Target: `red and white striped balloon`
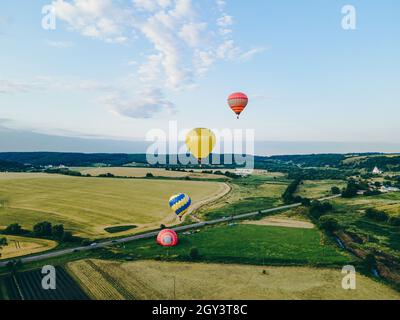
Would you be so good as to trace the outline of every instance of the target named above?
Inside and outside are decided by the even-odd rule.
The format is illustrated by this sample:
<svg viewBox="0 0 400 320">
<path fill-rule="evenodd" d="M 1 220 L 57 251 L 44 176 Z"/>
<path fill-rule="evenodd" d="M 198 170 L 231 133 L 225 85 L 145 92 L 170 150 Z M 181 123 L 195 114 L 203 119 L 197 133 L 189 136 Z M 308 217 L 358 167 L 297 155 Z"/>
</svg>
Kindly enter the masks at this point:
<svg viewBox="0 0 400 320">
<path fill-rule="evenodd" d="M 157 243 L 162 246 L 167 247 L 172 247 L 177 245 L 178 243 L 178 237 L 175 231 L 169 229 L 165 229 L 161 231 L 160 231 L 157 237 Z"/>
<path fill-rule="evenodd" d="M 248 98 L 246 94 L 239 92 L 238 92 L 231 94 L 228 98 L 228 103 L 233 112 L 235 112 L 237 115 L 238 120 L 240 115 L 246 107 L 248 103 Z"/>
</svg>

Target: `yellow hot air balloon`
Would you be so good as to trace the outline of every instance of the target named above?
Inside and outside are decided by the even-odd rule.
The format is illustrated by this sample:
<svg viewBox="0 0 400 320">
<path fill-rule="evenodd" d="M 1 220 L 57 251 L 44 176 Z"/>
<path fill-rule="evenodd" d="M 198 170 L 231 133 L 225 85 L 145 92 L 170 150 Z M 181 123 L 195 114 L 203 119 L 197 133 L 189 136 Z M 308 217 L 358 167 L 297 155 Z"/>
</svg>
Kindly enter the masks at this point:
<svg viewBox="0 0 400 320">
<path fill-rule="evenodd" d="M 216 138 L 214 133 L 210 129 L 202 128 L 197 128 L 192 130 L 187 134 L 186 139 L 186 143 L 187 147 L 194 157 L 198 159 L 201 164 L 201 160 L 208 157 L 214 148 L 216 143 Z"/>
</svg>

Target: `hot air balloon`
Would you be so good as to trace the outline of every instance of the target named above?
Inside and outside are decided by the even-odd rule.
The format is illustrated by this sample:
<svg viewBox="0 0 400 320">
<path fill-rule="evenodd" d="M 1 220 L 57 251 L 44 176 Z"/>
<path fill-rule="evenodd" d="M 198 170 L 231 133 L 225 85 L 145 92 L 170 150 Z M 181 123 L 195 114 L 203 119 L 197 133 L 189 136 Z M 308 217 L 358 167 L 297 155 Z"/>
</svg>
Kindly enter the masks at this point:
<svg viewBox="0 0 400 320">
<path fill-rule="evenodd" d="M 169 204 L 171 208 L 179 218 L 181 221 L 183 216 L 187 213 L 189 208 L 191 204 L 191 198 L 187 195 L 182 193 L 182 194 L 175 195 L 170 198 L 169 203 Z"/>
<path fill-rule="evenodd" d="M 246 94 L 239 92 L 231 94 L 228 98 L 228 103 L 231 109 L 237 114 L 237 115 L 238 120 L 240 115 L 246 107 L 248 103 L 248 98 Z"/>
<path fill-rule="evenodd" d="M 194 157 L 196 157 L 201 164 L 201 160 L 208 157 L 214 148 L 216 143 L 216 138 L 214 133 L 210 129 L 202 128 L 197 128 L 192 130 L 187 134 L 186 139 L 186 143 L 187 147 Z"/>
<path fill-rule="evenodd" d="M 157 236 L 157 243 L 162 246 L 167 247 L 172 247 L 177 245 L 178 243 L 178 237 L 175 231 L 169 229 L 165 229 L 161 231 L 160 231 L 158 235 Z"/>
</svg>

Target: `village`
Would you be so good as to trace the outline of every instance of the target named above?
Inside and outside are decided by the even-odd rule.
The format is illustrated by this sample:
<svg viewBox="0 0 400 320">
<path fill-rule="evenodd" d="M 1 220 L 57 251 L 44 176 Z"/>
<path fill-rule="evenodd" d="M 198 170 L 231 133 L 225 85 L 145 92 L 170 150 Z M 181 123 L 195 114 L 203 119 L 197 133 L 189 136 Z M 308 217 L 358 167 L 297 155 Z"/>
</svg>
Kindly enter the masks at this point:
<svg viewBox="0 0 400 320">
<path fill-rule="evenodd" d="M 357 194 L 360 195 L 377 195 L 383 193 L 395 192 L 399 192 L 400 188 L 393 186 L 390 180 L 385 180 L 381 182 L 376 179 L 372 179 L 369 181 L 367 181 L 367 184 L 368 188 L 363 188 L 362 190 L 358 190 Z M 381 170 L 377 167 L 375 167 L 372 171 L 372 175 L 375 177 L 379 177 L 383 176 L 383 171 Z"/>
</svg>

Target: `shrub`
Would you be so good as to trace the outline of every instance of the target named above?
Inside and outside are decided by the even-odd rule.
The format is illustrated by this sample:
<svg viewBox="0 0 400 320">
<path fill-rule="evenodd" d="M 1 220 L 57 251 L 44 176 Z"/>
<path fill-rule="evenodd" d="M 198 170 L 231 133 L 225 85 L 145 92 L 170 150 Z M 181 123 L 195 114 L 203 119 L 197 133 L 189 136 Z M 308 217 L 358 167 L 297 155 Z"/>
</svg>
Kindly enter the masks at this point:
<svg viewBox="0 0 400 320">
<path fill-rule="evenodd" d="M 388 223 L 393 226 L 400 226 L 400 216 L 395 216 L 397 217 L 390 217 Z"/>
<path fill-rule="evenodd" d="M 348 183 L 347 187 L 345 189 L 342 194 L 342 197 L 347 198 L 351 198 L 356 196 L 358 191 L 358 187 L 354 180 L 350 180 Z"/>
<path fill-rule="evenodd" d="M 387 222 L 389 218 L 389 216 L 386 212 L 380 211 L 376 209 L 372 208 L 370 208 L 365 211 L 365 216 L 370 219 L 380 222 Z"/>
<path fill-rule="evenodd" d="M 33 230 L 35 236 L 42 237 L 52 236 L 52 225 L 50 222 L 44 221 L 45 222 L 36 223 L 38 224 L 34 225 Z"/>
<path fill-rule="evenodd" d="M 93 242 L 91 240 L 85 239 L 83 241 L 82 239 L 81 245 L 84 246 L 88 246 Z"/>
<path fill-rule="evenodd" d="M 197 260 L 199 257 L 199 250 L 195 247 L 194 247 L 190 249 L 189 255 L 192 260 Z"/>
<path fill-rule="evenodd" d="M 61 239 L 62 242 L 70 242 L 74 241 L 74 238 L 71 232 L 69 231 L 65 231 L 62 236 Z"/>
<path fill-rule="evenodd" d="M 337 195 L 341 193 L 341 190 L 336 186 L 335 186 L 331 188 L 331 191 L 332 195 Z"/>
<path fill-rule="evenodd" d="M 311 204 L 311 200 L 307 198 L 301 198 L 300 203 L 301 201 L 301 204 L 307 207 L 309 207 Z"/>
<path fill-rule="evenodd" d="M 12 235 L 19 235 L 23 233 L 23 229 L 22 228 L 19 224 L 15 223 L 16 224 L 11 224 L 8 226 L 6 228 L 3 233 L 5 234 Z"/>
<path fill-rule="evenodd" d="M 64 226 L 62 225 L 56 225 L 52 226 L 52 232 L 51 230 L 52 236 L 53 238 L 61 240 L 63 237 L 65 231 L 64 230 Z"/>
<path fill-rule="evenodd" d="M 377 264 L 375 256 L 373 254 L 369 254 L 365 257 L 364 261 L 364 265 L 369 269 L 373 269 L 376 268 Z"/>
<path fill-rule="evenodd" d="M 310 214 L 313 218 L 318 219 L 325 214 L 330 211 L 332 211 L 333 207 L 331 203 L 327 202 L 312 201 L 310 208 Z"/>
<path fill-rule="evenodd" d="M 340 227 L 338 222 L 335 218 L 327 216 L 322 216 L 319 220 L 319 224 L 321 228 L 328 232 L 332 232 L 338 230 Z"/>
<path fill-rule="evenodd" d="M 99 177 L 106 178 L 113 178 L 116 176 L 114 174 L 110 173 L 106 173 L 104 174 L 100 174 Z"/>
<path fill-rule="evenodd" d="M 365 192 L 364 195 L 367 196 L 371 196 L 380 195 L 382 192 L 378 190 L 369 190 Z"/>
</svg>

